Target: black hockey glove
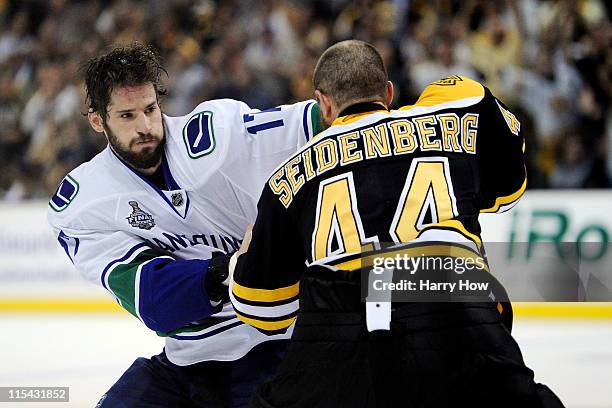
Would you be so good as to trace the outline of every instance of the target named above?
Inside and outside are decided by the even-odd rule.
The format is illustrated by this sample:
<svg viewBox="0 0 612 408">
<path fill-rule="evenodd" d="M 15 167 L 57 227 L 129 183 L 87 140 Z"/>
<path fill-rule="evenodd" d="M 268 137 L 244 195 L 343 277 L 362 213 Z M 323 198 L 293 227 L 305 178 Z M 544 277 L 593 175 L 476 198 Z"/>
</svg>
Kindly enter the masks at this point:
<svg viewBox="0 0 612 408">
<path fill-rule="evenodd" d="M 208 270 L 204 280 L 204 288 L 212 305 L 216 305 L 224 303 L 229 301 L 229 294 L 228 290 L 229 280 L 229 265 L 230 259 L 233 253 L 225 254 L 218 252 L 214 252 L 210 261 Z"/>
</svg>

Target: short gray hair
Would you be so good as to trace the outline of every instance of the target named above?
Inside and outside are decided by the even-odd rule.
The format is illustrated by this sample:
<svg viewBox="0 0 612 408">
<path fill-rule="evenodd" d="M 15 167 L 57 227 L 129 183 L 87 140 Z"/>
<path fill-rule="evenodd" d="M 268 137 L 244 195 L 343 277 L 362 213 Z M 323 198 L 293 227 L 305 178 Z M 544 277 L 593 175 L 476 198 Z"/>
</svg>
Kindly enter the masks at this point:
<svg viewBox="0 0 612 408">
<path fill-rule="evenodd" d="M 334 44 L 325 51 L 318 60 L 313 77 L 314 89 L 332 97 L 338 106 L 342 107 L 352 102 L 356 103 L 362 101 L 385 98 L 386 94 L 386 84 L 388 80 L 387 72 L 382 57 L 373 45 L 359 40 L 348 40 Z"/>
</svg>

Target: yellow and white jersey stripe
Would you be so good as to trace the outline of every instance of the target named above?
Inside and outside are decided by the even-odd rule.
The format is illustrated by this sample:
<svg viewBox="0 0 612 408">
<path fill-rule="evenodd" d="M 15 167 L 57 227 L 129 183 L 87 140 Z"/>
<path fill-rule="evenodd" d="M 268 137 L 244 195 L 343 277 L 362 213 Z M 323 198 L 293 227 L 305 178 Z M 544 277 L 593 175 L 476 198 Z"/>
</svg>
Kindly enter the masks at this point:
<svg viewBox="0 0 612 408">
<path fill-rule="evenodd" d="M 276 289 L 256 289 L 243 286 L 232 279 L 230 286 L 230 297 L 238 318 L 246 323 L 263 331 L 270 332 L 282 331 L 290 326 L 296 318 L 299 307 L 298 292 L 299 294 L 299 283 L 287 287 L 283 287 Z"/>
</svg>

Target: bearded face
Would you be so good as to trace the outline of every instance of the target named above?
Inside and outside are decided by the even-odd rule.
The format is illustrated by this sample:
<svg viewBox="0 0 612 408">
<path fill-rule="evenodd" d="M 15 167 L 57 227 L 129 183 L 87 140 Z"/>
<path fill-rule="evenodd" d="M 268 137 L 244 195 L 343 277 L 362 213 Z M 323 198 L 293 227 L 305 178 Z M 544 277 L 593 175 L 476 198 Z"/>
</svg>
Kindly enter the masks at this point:
<svg viewBox="0 0 612 408">
<path fill-rule="evenodd" d="M 115 134 L 107 124 L 105 124 L 105 131 L 110 145 L 115 153 L 131 166 L 138 170 L 143 170 L 155 167 L 160 163 L 163 152 L 165 141 L 165 136 L 163 126 L 161 136 L 157 136 L 152 133 L 140 134 L 131 139 L 127 145 L 121 142 L 120 138 Z"/>
<path fill-rule="evenodd" d="M 155 89 L 152 84 L 131 86 L 122 86 L 112 90 L 110 103 L 107 108 L 107 116 L 104 121 L 97 113 L 90 113 L 90 122 L 95 130 L 104 132 L 114 152 L 132 167 L 144 173 L 152 173 L 160 163 L 164 148 L 165 138 L 161 109 L 159 105 Z"/>
</svg>

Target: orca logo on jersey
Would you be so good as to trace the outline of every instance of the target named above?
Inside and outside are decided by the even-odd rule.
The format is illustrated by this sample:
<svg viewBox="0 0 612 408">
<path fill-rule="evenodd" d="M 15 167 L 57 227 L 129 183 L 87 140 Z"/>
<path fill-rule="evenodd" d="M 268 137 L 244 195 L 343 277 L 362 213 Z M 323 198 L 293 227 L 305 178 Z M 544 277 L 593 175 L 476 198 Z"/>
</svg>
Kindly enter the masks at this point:
<svg viewBox="0 0 612 408">
<path fill-rule="evenodd" d="M 139 204 L 135 201 L 129 201 L 128 203 L 133 209 L 132 213 L 126 218 L 131 226 L 137 228 L 148 230 L 152 229 L 155 225 L 154 219 L 151 214 L 147 213 L 139 208 Z"/>
<path fill-rule="evenodd" d="M 213 113 L 209 111 L 204 111 L 195 114 L 189 119 L 183 129 L 183 137 L 186 148 L 189 155 L 192 159 L 196 159 L 211 153 L 215 147 L 215 141 L 212 121 Z"/>
<path fill-rule="evenodd" d="M 65 210 L 74 199 L 78 193 L 79 189 L 79 185 L 77 181 L 68 174 L 62 181 L 59 186 L 49 203 L 49 205 L 54 211 L 59 212 Z"/>
</svg>

